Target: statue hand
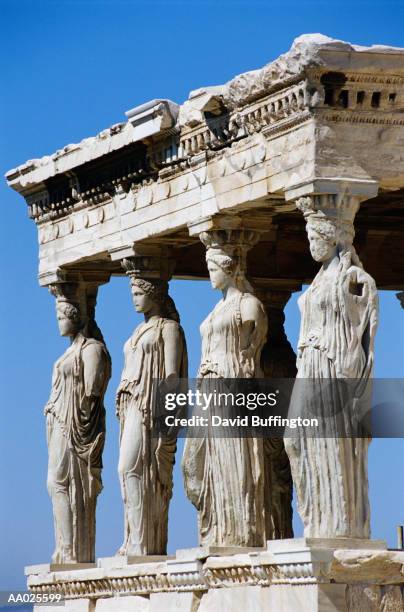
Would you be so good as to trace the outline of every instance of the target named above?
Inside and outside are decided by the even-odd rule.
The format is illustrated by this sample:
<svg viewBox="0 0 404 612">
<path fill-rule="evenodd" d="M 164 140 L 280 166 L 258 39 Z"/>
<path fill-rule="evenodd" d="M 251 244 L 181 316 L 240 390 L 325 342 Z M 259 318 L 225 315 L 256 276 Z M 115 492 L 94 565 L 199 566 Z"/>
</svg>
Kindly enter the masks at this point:
<svg viewBox="0 0 404 612">
<path fill-rule="evenodd" d="M 51 409 L 53 405 L 51 402 L 47 402 L 47 403 L 44 408 L 43 412 L 44 416 L 47 416 L 51 411 Z"/>
<path fill-rule="evenodd" d="M 124 398 L 124 389 L 120 387 L 119 386 L 115 397 L 115 412 L 116 416 L 120 421 L 122 409 L 121 408 L 121 404 L 125 401 Z"/>
</svg>

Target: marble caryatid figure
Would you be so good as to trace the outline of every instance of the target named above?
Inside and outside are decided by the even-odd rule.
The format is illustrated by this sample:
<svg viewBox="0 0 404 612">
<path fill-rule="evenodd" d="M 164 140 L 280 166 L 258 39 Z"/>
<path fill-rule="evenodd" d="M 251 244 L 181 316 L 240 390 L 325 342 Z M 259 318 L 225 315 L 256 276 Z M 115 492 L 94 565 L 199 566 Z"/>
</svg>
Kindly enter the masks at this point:
<svg viewBox="0 0 404 612">
<path fill-rule="evenodd" d="M 378 316 L 378 300 L 375 282 L 365 271 L 352 244 L 354 235 L 353 220 L 359 205 L 358 199 L 349 196 L 328 195 L 299 199 L 296 206 L 304 212 L 312 257 L 322 265 L 310 288 L 298 299 L 302 316 L 297 359 L 298 379 L 312 380 L 324 396 L 302 392 L 315 388 L 310 385 L 295 385 L 299 392 L 292 394 L 291 410 L 297 413 L 308 411 L 319 418 L 319 429 L 316 437 L 310 437 L 304 431 L 297 437 L 287 437 L 285 442 L 291 465 L 293 478 L 297 493 L 298 508 L 304 525 L 305 537 L 347 537 L 368 538 L 370 534 L 367 469 L 368 437 L 350 437 L 357 419 L 356 408 L 367 394 L 373 367 L 374 341 Z M 352 379 L 355 400 L 347 404 L 346 399 L 335 386 L 327 391 L 326 379 Z"/>
<path fill-rule="evenodd" d="M 96 500 L 102 488 L 101 473 L 105 431 L 105 411 L 103 399 L 111 372 L 110 358 L 100 331 L 93 318 L 96 290 L 90 290 L 77 283 L 63 283 L 50 286 L 56 298 L 57 319 L 61 335 L 71 338 L 70 346 L 54 365 L 51 394 L 45 409 L 49 456 L 47 484 L 53 507 L 56 547 L 51 560 L 55 563 L 70 563 L 91 562 L 95 561 Z"/>
<path fill-rule="evenodd" d="M 126 343 L 124 349 L 125 362 L 116 398 L 117 413 L 120 423 L 120 452 L 118 469 L 124 506 L 124 541 L 117 554 L 130 556 L 141 555 L 166 554 L 169 501 L 172 495 L 172 473 L 176 448 L 176 437 L 153 434 L 153 419 L 152 409 L 155 386 L 159 380 L 166 390 L 175 390 L 187 376 L 187 352 L 185 338 L 173 300 L 168 296 L 168 283 L 164 280 L 153 278 L 140 278 L 132 271 L 129 262 L 125 260 L 127 269 L 130 276 L 133 301 L 136 311 L 144 314 L 144 322 L 139 325 Z"/>
<path fill-rule="evenodd" d="M 213 436 L 208 432 L 205 438 L 187 438 L 183 458 L 183 468 L 186 492 L 199 514 L 199 537 L 201 545 L 224 546 L 228 545 L 249 546 L 262 546 L 265 538 L 264 495 L 264 473 L 262 439 L 221 437 Z M 200 237 L 207 248 L 206 257 L 212 287 L 221 291 L 223 296 L 201 325 L 202 355 L 198 375 L 202 392 L 210 387 L 210 379 L 254 378 L 262 376 L 260 365 L 261 351 L 266 339 L 267 319 L 262 303 L 253 295 L 252 288 L 245 275 L 246 255 L 247 249 L 255 243 L 258 236 L 245 230 L 221 230 L 212 232 L 203 232 Z M 223 383 L 223 391 L 229 390 Z M 219 388 L 219 381 L 214 384 Z"/>
</svg>

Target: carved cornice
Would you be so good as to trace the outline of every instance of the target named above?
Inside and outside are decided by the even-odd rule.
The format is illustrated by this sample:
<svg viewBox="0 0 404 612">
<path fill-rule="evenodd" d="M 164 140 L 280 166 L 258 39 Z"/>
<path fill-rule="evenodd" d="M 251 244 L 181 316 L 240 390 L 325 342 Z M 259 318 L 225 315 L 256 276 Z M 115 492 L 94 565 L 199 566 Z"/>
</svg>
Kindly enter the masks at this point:
<svg viewBox="0 0 404 612">
<path fill-rule="evenodd" d="M 402 114 L 404 78 L 393 75 L 350 73 L 327 73 L 323 70 L 308 71 L 309 79 L 301 75 L 284 81 L 282 86 L 246 102 L 240 107 L 231 111 L 225 108 L 221 115 L 210 117 L 207 112 L 197 125 L 172 128 L 159 138 L 148 143 L 135 143 L 99 160 L 80 166 L 74 172 L 67 172 L 45 181 L 37 192 L 26 196 L 30 217 L 40 224 L 64 217 L 83 208 L 89 208 L 105 204 L 121 194 L 132 193 L 135 209 L 138 194 L 147 192 L 149 203 L 153 203 L 160 185 L 167 185 L 161 189 L 169 193 L 170 187 L 169 181 L 180 175 L 205 167 L 210 160 L 220 158 L 223 150 L 260 132 L 268 140 L 294 129 L 313 118 L 336 123 L 366 124 L 400 126 L 404 125 Z M 326 78 L 328 74 L 340 75 L 340 83 L 336 77 Z"/>
<path fill-rule="evenodd" d="M 343 71 L 347 82 L 354 83 L 383 84 L 381 85 L 400 85 L 404 86 L 404 77 L 398 75 L 386 73 L 370 73 L 347 71 Z M 321 69 L 313 69 L 307 70 L 311 80 L 320 81 L 321 77 L 328 71 L 323 68 Z"/>
<path fill-rule="evenodd" d="M 355 112 L 354 110 L 335 110 L 335 111 L 323 109 L 318 109 L 315 115 L 324 120 L 340 123 L 349 123 L 356 124 L 360 123 L 364 124 L 387 125 L 393 125 L 400 126 L 404 125 L 404 118 L 393 114 L 381 111 L 377 113 L 368 111 Z"/>
</svg>

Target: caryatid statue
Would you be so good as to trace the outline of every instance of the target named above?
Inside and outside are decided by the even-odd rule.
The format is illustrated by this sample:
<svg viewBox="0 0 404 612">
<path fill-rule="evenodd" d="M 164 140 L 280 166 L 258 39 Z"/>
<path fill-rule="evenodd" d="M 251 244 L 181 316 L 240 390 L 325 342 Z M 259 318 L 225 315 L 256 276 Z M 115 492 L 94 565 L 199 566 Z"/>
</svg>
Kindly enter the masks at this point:
<svg viewBox="0 0 404 612">
<path fill-rule="evenodd" d="M 207 432 L 204 438 L 187 438 L 182 462 L 187 496 L 199 512 L 199 539 L 201 545 L 222 546 L 263 546 L 265 541 L 263 439 L 240 437 L 218 437 Z M 253 290 L 245 275 L 247 250 L 258 241 L 259 234 L 243 229 L 201 232 L 200 237 L 206 248 L 206 259 L 212 287 L 221 291 L 223 297 L 200 326 L 202 341 L 202 355 L 198 375 L 202 391 L 210 388 L 209 379 L 262 378 L 260 363 L 261 351 L 266 339 L 267 329 L 267 319 L 263 305 L 253 294 Z M 229 390 L 223 382 L 223 391 Z M 213 384 L 220 386 L 220 380 Z"/>
<path fill-rule="evenodd" d="M 176 437 L 153 432 L 153 405 L 156 390 L 155 385 L 161 383 L 166 391 L 174 391 L 187 379 L 187 353 L 185 337 L 175 305 L 168 293 L 168 283 L 165 279 L 144 275 L 140 276 L 133 261 L 127 259 L 122 263 L 131 279 L 131 289 L 135 311 L 144 314 L 144 321 L 136 328 L 124 347 L 125 363 L 117 393 L 116 402 L 117 415 L 120 421 L 120 449 L 118 470 L 124 506 L 124 541 L 117 554 L 130 556 L 166 554 L 169 504 L 173 489 L 172 473 L 176 449 Z"/>
<path fill-rule="evenodd" d="M 95 300 L 97 289 L 80 283 L 61 283 L 52 285 L 50 289 L 56 298 L 56 311 L 60 334 L 71 339 L 70 346 L 54 365 L 51 394 L 44 411 L 47 419 L 47 435 L 49 455 L 47 484 L 53 507 L 56 547 L 51 560 L 55 563 L 95 562 L 95 552 L 96 500 L 102 488 L 101 476 L 103 451 L 105 436 L 105 419 L 104 396 L 111 373 L 110 358 L 100 331 L 94 319 Z"/>
<path fill-rule="evenodd" d="M 312 257 L 322 265 L 311 285 L 299 299 L 301 322 L 297 361 L 298 374 L 291 402 L 291 412 L 319 417 L 319 429 L 314 438 L 303 432 L 297 437 L 286 437 L 285 444 L 290 460 L 305 537 L 347 537 L 368 538 L 370 534 L 370 517 L 368 497 L 367 456 L 370 437 L 353 437 L 360 418 L 358 407 L 368 394 L 374 359 L 374 342 L 378 318 L 378 300 L 375 282 L 364 270 L 353 245 L 354 231 L 353 220 L 359 205 L 359 199 L 345 194 L 304 197 L 297 200 L 297 207 L 304 213 Z M 349 403 L 339 387 L 327 385 L 327 379 L 351 379 L 351 397 Z M 307 385 L 299 384 L 298 379 L 307 379 Z"/>
</svg>

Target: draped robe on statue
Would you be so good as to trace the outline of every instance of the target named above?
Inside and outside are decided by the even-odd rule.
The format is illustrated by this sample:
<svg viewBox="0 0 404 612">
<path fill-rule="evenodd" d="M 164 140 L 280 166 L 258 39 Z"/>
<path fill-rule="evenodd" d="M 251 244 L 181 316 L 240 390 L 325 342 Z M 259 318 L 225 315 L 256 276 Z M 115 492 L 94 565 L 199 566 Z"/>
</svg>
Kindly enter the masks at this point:
<svg viewBox="0 0 404 612">
<path fill-rule="evenodd" d="M 260 546 L 264 545 L 264 491 L 263 440 L 254 438 L 244 438 L 218 437 L 209 430 L 206 438 L 187 438 L 183 458 L 183 471 L 187 495 L 199 513 L 200 545 L 219 545 Z M 267 320 L 263 306 L 252 294 L 241 293 L 219 302 L 200 327 L 202 338 L 202 358 L 198 376 L 202 393 L 215 390 L 229 393 L 230 389 L 216 380 L 212 387 L 209 383 L 209 379 L 249 378 L 262 376 L 259 365 L 261 351 L 266 338 Z M 244 298 L 258 302 L 260 314 L 250 338 L 249 346 L 243 350 L 241 344 L 241 302 Z"/>
<path fill-rule="evenodd" d="M 299 299 L 302 320 L 298 348 L 298 379 L 307 379 L 307 383 L 297 381 L 291 399 L 290 416 L 315 417 L 319 418 L 319 428 L 314 437 L 309 437 L 304 429 L 295 437 L 286 436 L 285 445 L 290 459 L 293 478 L 297 493 L 298 509 L 304 525 L 305 537 L 349 537 L 368 538 L 370 534 L 370 513 L 368 499 L 367 458 L 370 437 L 353 437 L 352 433 L 358 430 L 363 411 L 370 408 L 367 402 L 373 363 L 372 343 L 377 323 L 377 296 L 375 282 L 361 267 L 351 265 L 351 254 L 346 253 L 335 276 L 327 276 L 322 268 L 307 291 Z M 327 384 L 326 379 L 351 379 L 349 399 L 340 386 Z"/>
<path fill-rule="evenodd" d="M 53 372 L 51 396 L 45 408 L 49 454 L 48 475 L 48 489 L 53 502 L 55 519 L 56 549 L 52 562 L 63 562 L 67 553 L 73 559 L 78 562 L 94 562 L 95 546 L 95 512 L 97 496 L 102 489 L 101 473 L 102 465 L 102 454 L 105 438 L 105 409 L 103 403 L 104 395 L 110 375 L 110 357 L 104 344 L 92 338 L 87 338 L 79 333 L 64 354 L 56 361 Z M 68 552 L 67 522 L 72 526 L 73 546 Z M 66 507 L 70 508 L 67 517 L 65 513 Z"/>
<path fill-rule="evenodd" d="M 152 408 L 156 390 L 155 384 L 166 377 L 164 342 L 171 336 L 179 345 L 180 362 L 178 366 L 178 375 L 180 379 L 187 379 L 187 358 L 185 338 L 181 326 L 174 320 L 159 318 L 140 324 L 124 346 L 125 364 L 118 392 L 118 408 L 121 428 L 120 435 L 120 458 L 119 471 L 125 510 L 125 522 L 124 541 L 120 554 L 166 554 L 168 513 L 169 501 L 172 495 L 172 470 L 175 458 L 176 444 L 176 437 L 152 436 L 153 420 Z"/>
</svg>

